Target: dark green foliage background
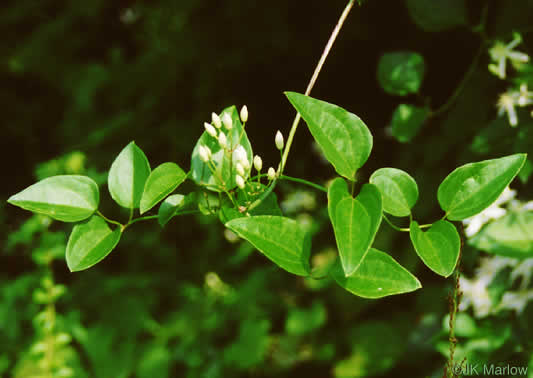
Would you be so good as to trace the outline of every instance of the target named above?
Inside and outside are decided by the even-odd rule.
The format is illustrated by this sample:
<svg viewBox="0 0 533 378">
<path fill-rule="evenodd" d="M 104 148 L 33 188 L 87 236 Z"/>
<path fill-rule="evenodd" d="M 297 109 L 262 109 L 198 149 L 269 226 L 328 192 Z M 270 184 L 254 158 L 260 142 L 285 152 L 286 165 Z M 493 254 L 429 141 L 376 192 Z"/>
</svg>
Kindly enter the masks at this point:
<svg viewBox="0 0 533 378">
<path fill-rule="evenodd" d="M 191 151 L 212 111 L 218 112 L 227 106 L 247 104 L 251 117 L 246 132 L 266 167 L 278 165 L 278 153 L 273 144 L 277 128 L 287 135 L 295 112 L 281 92 L 288 90 L 303 92 L 345 1 L 212 1 L 190 0 L 111 1 L 97 0 L 85 2 L 4 0 L 0 12 L 0 79 L 2 199 L 35 182 L 37 165 L 76 150 L 86 154 L 87 173 L 101 184 L 103 213 L 124 220 L 128 216 L 110 201 L 103 175 L 117 154 L 132 139 L 144 150 L 153 167 L 170 160 L 188 170 Z M 56 279 L 69 288 L 58 304 L 85 370 L 90 377 L 330 377 L 336 364 L 358 350 L 364 375 L 397 376 L 406 370 L 413 377 L 440 371 L 446 360 L 432 346 L 448 308 L 446 296 L 452 283 L 425 269 L 410 246 L 408 237 L 384 226 L 375 242 L 421 279 L 423 288 L 415 293 L 374 301 L 358 298 L 327 282 L 310 283 L 280 270 L 247 245 L 229 244 L 217 219 L 175 218 L 162 231 L 157 223 L 135 224 L 105 261 L 87 271 L 71 274 L 61 258 L 53 266 Z M 377 167 L 392 166 L 408 171 L 419 183 L 420 198 L 414 210 L 417 218 L 428 222 L 440 218 L 436 194 L 437 185 L 454 168 L 464 163 L 516 152 L 531 152 L 533 121 L 524 114 L 520 132 L 502 123 L 497 139 L 488 124 L 496 118 L 495 101 L 504 87 L 487 69 L 487 53 L 451 110 L 429 121 L 411 144 L 399 144 L 384 132 L 399 101 L 379 88 L 375 73 L 380 55 L 391 50 L 414 50 L 426 59 L 426 74 L 421 91 L 435 108 L 445 102 L 464 76 L 481 42 L 465 26 L 441 33 L 422 32 L 410 19 L 404 2 L 371 0 L 353 10 L 313 91 L 312 96 L 345 107 L 365 121 L 375 138 L 371 157 L 359 175 L 366 180 Z M 17 231 L 30 215 L 4 202 L 0 202 L 0 245 L 6 246 L 0 256 L 0 304 L 10 311 L 0 311 L 0 354 L 8 357 L 10 371 L 35 337 L 30 323 L 38 308 L 30 300 L 39 272 L 30 255 L 44 240 Z M 490 38 L 509 39 L 513 30 L 526 29 L 533 18 L 533 2 L 525 0 L 491 1 L 487 33 Z M 333 177 L 334 170 L 311 151 L 312 136 L 301 124 L 287 166 L 288 174 L 321 182 Z M 314 253 L 334 245 L 333 232 L 327 223 L 326 196 L 318 195 L 318 209 L 311 210 Z M 217 296 L 203 285 L 207 272 L 214 272 L 233 289 L 231 296 Z M 470 23 L 478 22 L 483 1 L 467 1 Z M 464 270 L 472 269 L 478 252 L 465 247 L 463 254 Z M 527 364 L 527 354 L 512 353 L 512 348 L 497 352 L 500 362 L 508 355 Z M 284 183 L 277 186 L 282 200 L 298 187 Z M 523 52 L 533 52 L 532 34 L 524 34 Z M 49 232 L 69 232 L 71 226 L 54 223 Z M 520 193 L 531 193 L 531 182 L 514 184 Z M 124 21 L 130 6 L 139 18 L 129 23 Z M 484 148 L 470 148 L 477 135 L 483 132 L 488 136 L 476 139 Z M 413 95 L 407 101 L 422 106 L 424 100 Z M 50 174 L 66 173 L 60 163 Z M 376 347 L 391 342 L 390 351 Z M 520 330 L 533 335 L 532 328 Z M 432 319 L 428 325 L 419 319 Z"/>
</svg>

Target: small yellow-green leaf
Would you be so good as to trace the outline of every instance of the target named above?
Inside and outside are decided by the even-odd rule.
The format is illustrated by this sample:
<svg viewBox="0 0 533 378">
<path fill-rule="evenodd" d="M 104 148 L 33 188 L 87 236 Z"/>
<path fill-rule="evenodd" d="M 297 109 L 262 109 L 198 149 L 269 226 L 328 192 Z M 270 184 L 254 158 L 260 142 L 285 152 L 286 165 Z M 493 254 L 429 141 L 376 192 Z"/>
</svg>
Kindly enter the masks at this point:
<svg viewBox="0 0 533 378">
<path fill-rule="evenodd" d="M 54 219 L 66 222 L 75 222 L 83 220 L 89 217 L 97 210 L 99 202 L 99 190 L 97 185 L 93 180 L 85 176 L 71 175 L 61 175 L 47 178 L 36 183 L 9 198 L 8 203 L 36 213 L 47 215 Z"/>
<path fill-rule="evenodd" d="M 376 185 L 381 192 L 383 203 L 383 211 L 399 217 L 411 215 L 411 209 L 415 204 L 418 198 L 418 188 L 414 179 L 408 174 L 400 169 L 392 168 L 382 168 L 375 171 L 370 178 L 370 183 Z"/>
<path fill-rule="evenodd" d="M 355 115 L 338 106 L 294 92 L 285 92 L 288 99 L 306 122 L 311 133 L 323 152 L 328 161 L 333 165 L 338 174 L 351 180 L 355 179 L 355 173 L 367 160 L 371 152 L 373 140 L 370 131 L 361 119 Z"/>
<path fill-rule="evenodd" d="M 365 257 L 358 269 L 351 276 L 346 276 L 340 263 L 338 263 L 331 269 L 331 275 L 339 285 L 354 294 L 361 297 L 374 299 L 392 295 L 405 293 L 414 291 L 422 287 L 418 279 L 386 253 L 373 248 L 371 248 Z"/>
<path fill-rule="evenodd" d="M 461 241 L 456 228 L 453 224 L 444 220 L 436 221 L 426 232 L 422 231 L 416 221 L 412 221 L 410 227 L 410 237 L 416 252 L 423 262 L 427 266 L 437 274 L 447 277 L 453 273 L 459 257 Z"/>
<path fill-rule="evenodd" d="M 110 229 L 104 219 L 95 215 L 86 221 L 75 226 L 74 227 L 68 241 L 66 252 L 66 258 L 67 264 L 71 272 L 80 271 L 88 268 L 94 265 L 103 259 L 113 250 L 120 240 L 121 234 L 120 227 L 113 231 Z"/>
<path fill-rule="evenodd" d="M 267 257 L 282 268 L 291 273 L 302 276 L 308 276 L 310 271 L 309 259 L 310 255 L 311 241 L 309 236 L 296 221 L 282 216 L 261 215 L 256 216 L 237 218 L 226 223 L 226 227 L 248 241 Z"/>
<path fill-rule="evenodd" d="M 187 175 L 176 163 L 168 162 L 160 165 L 151 172 L 146 182 L 140 203 L 140 213 L 142 214 L 149 210 L 179 186 L 185 179 Z"/>
<path fill-rule="evenodd" d="M 515 154 L 501 158 L 466 164 L 456 169 L 447 176 L 439 186 L 437 195 L 440 206 L 446 213 L 449 220 L 462 220 L 477 214 L 494 202 L 519 172 L 526 159 L 527 154 Z"/>
<path fill-rule="evenodd" d="M 108 178 L 108 185 L 111 196 L 120 206 L 130 209 L 139 207 L 145 184 L 147 179 L 150 174 L 150 165 L 143 151 L 132 141 L 123 149 L 111 165 Z"/>
</svg>

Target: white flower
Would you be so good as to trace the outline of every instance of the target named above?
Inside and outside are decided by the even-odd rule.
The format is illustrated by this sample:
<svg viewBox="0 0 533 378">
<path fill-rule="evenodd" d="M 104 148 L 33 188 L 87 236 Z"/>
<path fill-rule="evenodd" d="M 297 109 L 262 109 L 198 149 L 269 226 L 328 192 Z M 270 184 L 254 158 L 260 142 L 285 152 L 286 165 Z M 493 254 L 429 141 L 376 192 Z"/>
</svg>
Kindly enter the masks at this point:
<svg viewBox="0 0 533 378">
<path fill-rule="evenodd" d="M 529 92 L 527 87 L 527 83 L 524 83 L 520 85 L 519 95 L 517 100 L 517 104 L 522 107 L 533 104 L 533 92 Z"/>
<path fill-rule="evenodd" d="M 240 175 L 236 175 L 235 179 L 237 186 L 241 189 L 243 189 L 245 187 L 245 183 L 244 178 Z"/>
<path fill-rule="evenodd" d="M 222 125 L 220 117 L 215 113 L 213 112 L 211 116 L 212 116 L 212 124 L 218 129 L 220 129 Z"/>
<path fill-rule="evenodd" d="M 273 167 L 270 167 L 268 170 L 268 171 L 267 175 L 269 180 L 274 180 L 276 176 L 276 172 Z"/>
<path fill-rule="evenodd" d="M 489 64 L 489 70 L 501 79 L 505 79 L 506 75 L 506 64 L 507 58 L 513 65 L 518 65 L 529 61 L 529 57 L 527 54 L 513 50 L 522 40 L 521 36 L 515 32 L 513 41 L 507 44 L 497 41 L 489 51 L 491 58 L 494 63 Z"/>
<path fill-rule="evenodd" d="M 239 175 L 244 177 L 245 175 L 245 170 L 242 164 L 240 163 L 242 162 L 238 162 L 236 165 L 236 170 Z"/>
<path fill-rule="evenodd" d="M 216 129 L 210 124 L 206 122 L 204 123 L 204 127 L 207 133 L 213 137 L 216 137 L 217 133 Z"/>
<path fill-rule="evenodd" d="M 262 168 L 262 160 L 260 156 L 258 155 L 256 155 L 253 160 L 254 166 L 257 171 L 260 172 Z"/>
<path fill-rule="evenodd" d="M 502 116 L 505 112 L 506 113 L 510 124 L 513 128 L 518 124 L 517 113 L 516 115 L 515 105 L 517 105 L 517 99 L 514 93 L 510 92 L 506 92 L 501 94 L 499 98 L 497 103 L 498 111 L 498 116 Z"/>
<path fill-rule="evenodd" d="M 279 130 L 278 130 L 275 137 L 275 144 L 278 150 L 282 150 L 284 146 L 284 140 L 283 136 Z"/>
<path fill-rule="evenodd" d="M 231 117 L 229 113 L 224 113 L 224 115 L 222 117 L 222 122 L 224 126 L 227 130 L 231 130 L 233 125 L 233 122 Z"/>
<path fill-rule="evenodd" d="M 224 149 L 227 147 L 227 139 L 225 134 L 221 131 L 218 137 L 218 142 L 220 146 Z"/>
<path fill-rule="evenodd" d="M 240 115 L 241 121 L 244 123 L 246 123 L 248 119 L 248 110 L 246 105 L 245 105 L 241 108 Z"/>
<path fill-rule="evenodd" d="M 198 152 L 201 160 L 205 163 L 206 163 L 210 160 L 211 154 L 211 153 L 210 149 L 206 146 L 200 145 L 198 149 Z"/>
</svg>

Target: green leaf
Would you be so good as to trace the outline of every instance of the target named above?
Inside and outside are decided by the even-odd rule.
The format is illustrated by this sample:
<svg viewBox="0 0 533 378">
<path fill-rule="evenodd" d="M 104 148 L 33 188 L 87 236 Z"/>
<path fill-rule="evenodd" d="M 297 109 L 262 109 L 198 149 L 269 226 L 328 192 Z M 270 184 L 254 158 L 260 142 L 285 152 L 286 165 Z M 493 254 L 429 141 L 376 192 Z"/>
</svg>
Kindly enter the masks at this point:
<svg viewBox="0 0 533 378">
<path fill-rule="evenodd" d="M 148 160 L 142 150 L 132 141 L 123 149 L 111 165 L 108 178 L 108 185 L 111 196 L 120 206 L 130 209 L 139 207 L 145 184 L 147 179 L 150 174 L 150 166 Z"/>
<path fill-rule="evenodd" d="M 515 154 L 501 158 L 466 164 L 456 169 L 447 176 L 440 185 L 438 189 L 438 200 L 441 207 L 446 213 L 449 220 L 462 220 L 477 214 L 494 202 L 519 172 L 526 159 L 526 154 Z"/>
<path fill-rule="evenodd" d="M 71 272 L 80 271 L 88 268 L 94 265 L 103 259 L 113 250 L 120 240 L 121 234 L 120 227 L 113 231 L 109 228 L 105 220 L 100 217 L 95 215 L 85 222 L 75 225 L 68 241 L 66 252 L 66 258 L 67 264 Z"/>
<path fill-rule="evenodd" d="M 424 76 L 425 70 L 424 59 L 420 54 L 413 52 L 402 51 L 398 52 L 385 53 L 379 60 L 377 71 L 377 78 L 382 88 L 388 93 L 392 95 L 404 96 L 418 92 Z"/>
<path fill-rule="evenodd" d="M 338 203 L 343 199 L 351 197 L 348 188 L 346 181 L 343 179 L 338 177 L 333 181 L 328 189 L 328 195 L 327 193 L 328 201 L 328 212 L 332 225 L 335 230 L 336 224 L 336 211 Z"/>
<path fill-rule="evenodd" d="M 337 263 L 331 271 L 331 275 L 339 285 L 348 291 L 358 296 L 366 298 L 379 298 L 391 295 L 400 294 L 414 291 L 422 287 L 419 280 L 387 254 L 371 247 L 358 269 L 351 275 L 346 277 L 340 263 Z"/>
<path fill-rule="evenodd" d="M 170 219 L 177 215 L 181 212 L 196 209 L 198 208 L 198 193 L 192 192 L 184 196 L 180 194 L 175 194 L 168 197 L 162 202 L 159 208 L 158 213 L 158 221 L 162 228 L 170 221 Z"/>
<path fill-rule="evenodd" d="M 364 122 L 355 115 L 335 105 L 293 92 L 285 92 L 288 99 L 306 122 L 311 133 L 323 152 L 328 161 L 333 165 L 338 174 L 354 181 L 356 171 L 368 160 L 372 147 L 372 135 Z"/>
<path fill-rule="evenodd" d="M 231 106 L 222 111 L 220 118 L 226 113 L 230 115 L 233 121 L 233 126 L 231 132 L 222 126 L 221 130 L 226 134 L 228 146 L 233 152 L 231 156 L 221 148 L 218 142 L 217 138 L 213 137 L 204 131 L 198 140 L 193 151 L 191 159 L 191 178 L 199 185 L 204 186 L 209 190 L 217 192 L 222 192 L 225 190 L 231 190 L 237 186 L 235 181 L 237 160 L 235 150 L 239 144 L 243 146 L 250 166 L 252 165 L 253 154 L 249 140 L 246 133 L 243 129 L 238 112 L 235 106 Z M 200 159 L 199 150 L 200 145 L 207 146 L 211 150 L 212 156 L 212 164 L 214 164 L 216 174 L 214 175 L 207 164 Z M 245 168 L 245 174 L 244 179 L 248 178 L 251 170 Z"/>
<path fill-rule="evenodd" d="M 85 176 L 71 175 L 61 175 L 47 178 L 36 183 L 16 194 L 10 197 L 7 201 L 11 204 L 36 213 L 47 215 L 54 219 L 66 222 L 75 222 L 83 220 L 89 217 L 97 210 L 99 203 L 99 190 L 97 185 L 93 180 Z"/>
<path fill-rule="evenodd" d="M 418 197 L 418 188 L 416 182 L 410 175 L 403 171 L 395 168 L 382 168 L 375 171 L 370 178 L 370 183 L 374 184 L 380 190 L 383 202 L 383 211 L 399 217 L 411 215 L 411 209 L 417 201 Z"/>
<path fill-rule="evenodd" d="M 469 244 L 483 251 L 498 255 L 507 256 L 520 259 L 533 257 L 533 211 L 525 211 L 521 212 L 511 212 L 504 216 L 492 222 L 486 226 L 472 238 L 469 239 Z"/>
<path fill-rule="evenodd" d="M 393 113 L 391 124 L 391 130 L 392 136 L 402 143 L 409 142 L 415 137 L 426 120 L 430 112 L 427 107 L 422 108 L 407 104 L 400 104 Z"/>
<path fill-rule="evenodd" d="M 140 203 L 140 213 L 142 214 L 149 210 L 179 186 L 185 179 L 187 175 L 176 163 L 168 162 L 160 165 L 151 172 L 146 182 Z"/>
<path fill-rule="evenodd" d="M 377 187 L 371 184 L 365 184 L 360 193 L 355 199 L 350 197 L 340 200 L 336 207 L 335 216 L 335 225 L 334 230 L 342 266 L 346 276 L 353 274 L 358 268 L 370 248 L 379 227 L 382 216 L 382 203 L 381 196 Z"/>
<path fill-rule="evenodd" d="M 461 242 L 460 237 L 455 226 L 449 222 L 441 220 L 436 222 L 425 232 L 422 231 L 416 221 L 412 221 L 410 225 L 410 237 L 416 252 L 426 266 L 438 274 L 447 277 L 453 273 L 459 257 Z"/>
<path fill-rule="evenodd" d="M 265 215 L 237 218 L 226 223 L 226 227 L 248 241 L 267 257 L 279 266 L 291 273 L 302 276 L 308 276 L 310 271 L 309 259 L 310 255 L 311 241 L 309 236 L 296 221 L 285 217 Z"/>
<path fill-rule="evenodd" d="M 323 303 L 319 302 L 314 302 L 310 308 L 298 308 L 290 309 L 285 324 L 285 329 L 287 334 L 300 336 L 314 332 L 324 325 L 327 319 L 327 312 Z"/>
<path fill-rule="evenodd" d="M 467 24 L 467 12 L 464 0 L 441 0 L 437 1 L 417 0 L 407 0 L 406 4 L 410 15 L 415 24 L 426 31 L 437 32 L 453 28 Z"/>
<path fill-rule="evenodd" d="M 261 203 L 250 211 L 240 212 L 228 198 L 224 197 L 218 214 L 221 222 L 225 224 L 231 220 L 245 216 L 270 215 L 276 215 L 281 216 L 283 215 L 278 203 L 277 197 L 275 193 L 271 192 L 267 197 L 263 199 Z M 236 201 L 239 206 L 246 207 L 248 206 L 260 197 L 267 188 L 265 185 L 255 182 L 248 182 L 244 189 L 238 189 L 236 193 Z"/>
</svg>

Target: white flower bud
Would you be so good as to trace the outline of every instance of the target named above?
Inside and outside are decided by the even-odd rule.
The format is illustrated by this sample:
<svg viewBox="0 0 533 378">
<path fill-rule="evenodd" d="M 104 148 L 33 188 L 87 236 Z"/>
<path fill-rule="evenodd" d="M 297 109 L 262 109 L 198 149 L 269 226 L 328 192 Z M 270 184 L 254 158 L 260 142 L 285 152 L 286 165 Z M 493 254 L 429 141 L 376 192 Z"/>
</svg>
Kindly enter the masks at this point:
<svg viewBox="0 0 533 378">
<path fill-rule="evenodd" d="M 251 169 L 251 165 L 247 157 L 246 157 L 240 161 L 244 168 L 244 169 L 248 170 Z"/>
<path fill-rule="evenodd" d="M 237 186 L 241 189 L 243 189 L 245 186 L 245 182 L 243 177 L 239 175 L 236 175 L 235 179 Z"/>
<path fill-rule="evenodd" d="M 213 112 L 211 116 L 212 120 L 212 124 L 217 128 L 221 128 L 222 124 L 220 117 L 215 113 Z"/>
<path fill-rule="evenodd" d="M 235 150 L 234 153 L 234 157 L 236 161 L 242 161 L 246 159 L 247 159 L 247 155 L 246 151 L 242 145 L 238 145 Z"/>
<path fill-rule="evenodd" d="M 221 131 L 218 137 L 218 140 L 219 144 L 222 148 L 226 148 L 227 146 L 227 139 L 225 134 Z"/>
<path fill-rule="evenodd" d="M 270 167 L 268 170 L 268 174 L 267 172 L 268 178 L 270 180 L 274 180 L 276 176 L 276 172 L 273 167 Z"/>
<path fill-rule="evenodd" d="M 225 113 L 222 117 L 222 122 L 227 130 L 231 130 L 233 125 L 232 119 L 229 113 Z"/>
<path fill-rule="evenodd" d="M 204 123 L 204 127 L 207 133 L 213 137 L 216 137 L 217 132 L 215 128 L 210 124 L 206 122 Z"/>
<path fill-rule="evenodd" d="M 205 163 L 207 163 L 210 159 L 211 153 L 210 149 L 206 146 L 200 145 L 198 149 L 198 153 L 200 157 L 201 160 Z"/>
<path fill-rule="evenodd" d="M 278 150 L 282 150 L 284 146 L 284 140 L 283 136 L 279 130 L 278 130 L 275 137 L 275 144 Z"/>
<path fill-rule="evenodd" d="M 255 169 L 259 172 L 262 168 L 262 160 L 260 156 L 258 155 L 256 155 L 253 161 Z"/>
<path fill-rule="evenodd" d="M 240 115 L 241 121 L 244 123 L 246 123 L 248 119 L 248 110 L 246 105 L 245 105 L 241 108 Z"/>
<path fill-rule="evenodd" d="M 245 170 L 242 164 L 240 163 L 242 162 L 238 162 L 236 165 L 236 169 L 237 173 L 241 176 L 245 176 Z"/>
</svg>

